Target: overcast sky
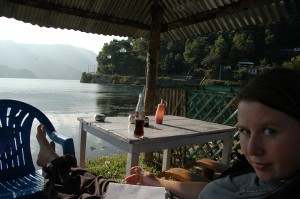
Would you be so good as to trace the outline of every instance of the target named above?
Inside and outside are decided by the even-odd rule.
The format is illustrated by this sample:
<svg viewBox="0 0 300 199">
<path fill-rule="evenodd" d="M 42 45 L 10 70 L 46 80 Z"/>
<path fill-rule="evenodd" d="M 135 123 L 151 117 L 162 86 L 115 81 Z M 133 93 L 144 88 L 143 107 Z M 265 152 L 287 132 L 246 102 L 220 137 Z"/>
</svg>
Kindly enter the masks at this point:
<svg viewBox="0 0 300 199">
<path fill-rule="evenodd" d="M 13 41 L 17 43 L 40 44 L 68 44 L 73 46 L 80 47 L 90 50 L 98 54 L 103 47 L 104 43 L 109 43 L 113 39 L 126 39 L 125 37 L 107 36 L 94 34 L 71 30 L 61 29 L 48 28 L 31 25 L 30 23 L 26 23 L 12 19 L 0 17 L 0 40 L 9 40 Z"/>
</svg>

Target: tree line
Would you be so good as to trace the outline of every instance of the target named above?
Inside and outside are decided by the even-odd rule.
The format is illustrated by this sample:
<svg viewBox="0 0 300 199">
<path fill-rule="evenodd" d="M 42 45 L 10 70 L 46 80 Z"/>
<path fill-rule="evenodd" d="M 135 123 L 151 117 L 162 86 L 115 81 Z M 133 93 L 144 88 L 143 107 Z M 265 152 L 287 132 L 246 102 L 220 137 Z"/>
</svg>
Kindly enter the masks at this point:
<svg viewBox="0 0 300 199">
<path fill-rule="evenodd" d="M 220 65 L 224 65 L 235 66 L 238 61 L 250 61 L 260 68 L 268 66 L 274 67 L 284 65 L 290 67 L 294 67 L 294 62 L 300 63 L 299 51 L 297 51 L 300 46 L 300 25 L 299 20 L 293 20 L 265 25 L 249 26 L 243 29 L 226 32 L 217 32 L 195 38 L 170 42 L 161 41 L 159 56 L 159 67 L 158 72 L 159 76 L 184 76 L 191 75 L 196 77 L 211 76 L 219 70 Z M 136 39 L 129 38 L 125 40 L 114 40 L 109 43 L 105 43 L 102 49 L 96 58 L 98 63 L 97 74 L 104 75 L 145 76 L 146 64 L 146 57 L 148 45 L 147 39 L 140 38 Z"/>
</svg>

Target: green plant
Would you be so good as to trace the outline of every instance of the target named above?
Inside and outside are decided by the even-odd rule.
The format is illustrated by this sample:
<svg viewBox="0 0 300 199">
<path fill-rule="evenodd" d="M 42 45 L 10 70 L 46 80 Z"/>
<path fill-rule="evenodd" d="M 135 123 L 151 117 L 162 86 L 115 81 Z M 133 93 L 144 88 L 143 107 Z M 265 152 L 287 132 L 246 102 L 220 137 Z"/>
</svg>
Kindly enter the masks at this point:
<svg viewBox="0 0 300 199">
<path fill-rule="evenodd" d="M 119 154 L 121 155 L 110 156 L 112 157 L 104 156 L 98 158 L 87 160 L 85 166 L 87 170 L 97 175 L 100 175 L 108 179 L 111 179 L 117 182 L 124 182 L 125 177 L 126 169 L 127 154 Z M 143 160 L 143 157 L 141 155 L 140 160 L 140 167 L 144 168 L 146 170 L 155 174 L 159 173 L 161 169 L 161 164 L 158 160 L 154 158 L 153 162 L 149 164 L 145 164 Z"/>
<path fill-rule="evenodd" d="M 86 165 L 85 165 L 87 170 L 97 175 L 100 175 L 106 178 L 114 180 L 120 182 L 125 176 L 126 160 L 126 156 L 124 155 L 116 155 L 118 156 L 107 157 L 109 156 L 104 156 L 86 161 Z"/>
<path fill-rule="evenodd" d="M 85 83 L 91 82 L 92 78 L 92 75 L 89 73 L 83 72 L 81 78 L 80 82 Z"/>
<path fill-rule="evenodd" d="M 227 80 L 221 80 L 209 79 L 205 79 L 202 83 L 202 85 L 217 86 L 239 86 L 238 82 L 231 81 Z"/>
</svg>

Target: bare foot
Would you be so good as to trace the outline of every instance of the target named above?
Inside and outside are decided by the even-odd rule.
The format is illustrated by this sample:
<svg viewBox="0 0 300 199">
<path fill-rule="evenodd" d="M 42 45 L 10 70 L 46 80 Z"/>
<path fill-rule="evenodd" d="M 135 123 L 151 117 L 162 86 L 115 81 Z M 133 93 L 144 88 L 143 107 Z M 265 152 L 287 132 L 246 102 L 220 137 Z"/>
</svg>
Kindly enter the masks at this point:
<svg viewBox="0 0 300 199">
<path fill-rule="evenodd" d="M 55 143 L 52 141 L 50 141 L 50 145 L 53 150 L 54 152 L 55 150 Z"/>
<path fill-rule="evenodd" d="M 39 150 L 37 161 L 37 165 L 42 167 L 46 167 L 48 163 L 58 157 L 59 157 L 55 152 L 54 147 L 55 147 L 54 143 L 49 143 L 49 142 L 46 138 L 46 133 L 43 125 L 39 125 L 37 128 L 37 132 L 36 137 L 40 147 L 40 152 Z"/>
</svg>

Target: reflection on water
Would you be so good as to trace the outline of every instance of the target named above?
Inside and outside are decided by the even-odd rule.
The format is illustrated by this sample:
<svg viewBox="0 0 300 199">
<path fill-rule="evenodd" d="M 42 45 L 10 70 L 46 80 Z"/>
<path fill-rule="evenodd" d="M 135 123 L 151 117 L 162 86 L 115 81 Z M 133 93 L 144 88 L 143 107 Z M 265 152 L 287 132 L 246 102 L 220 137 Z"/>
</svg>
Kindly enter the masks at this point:
<svg viewBox="0 0 300 199">
<path fill-rule="evenodd" d="M 35 79 L 24 79 L 0 78 L 0 95 L 2 99 L 13 99 L 22 101 L 30 104 L 36 107 L 46 114 L 53 124 L 58 132 L 74 139 L 76 153 L 79 152 L 79 122 L 77 121 L 77 117 L 93 116 L 97 113 L 102 113 L 108 116 L 124 116 L 133 112 L 138 99 L 138 93 L 142 91 L 142 87 L 138 86 L 103 84 L 83 84 L 76 80 L 57 80 Z M 103 155 L 111 155 L 119 152 L 118 149 L 107 143 L 105 143 L 91 135 L 88 135 L 87 140 L 87 151 L 86 158 L 91 158 Z M 34 160 L 39 149 L 35 138 L 36 126 L 39 124 L 34 124 L 31 137 L 31 147 Z M 61 154 L 61 149 L 57 147 L 58 152 Z"/>
<path fill-rule="evenodd" d="M 99 111 L 109 116 L 121 116 L 128 115 L 129 112 L 134 110 L 134 108 L 137 102 L 137 96 L 138 92 L 137 92 L 133 94 L 123 93 L 113 93 L 115 94 L 110 93 L 106 93 L 106 95 L 105 96 L 101 95 L 97 96 L 96 101 L 97 108 L 102 111 Z"/>
</svg>

